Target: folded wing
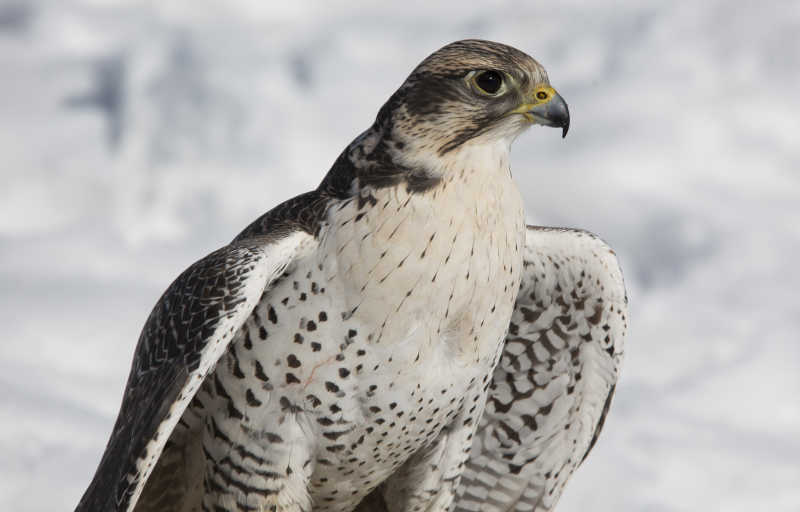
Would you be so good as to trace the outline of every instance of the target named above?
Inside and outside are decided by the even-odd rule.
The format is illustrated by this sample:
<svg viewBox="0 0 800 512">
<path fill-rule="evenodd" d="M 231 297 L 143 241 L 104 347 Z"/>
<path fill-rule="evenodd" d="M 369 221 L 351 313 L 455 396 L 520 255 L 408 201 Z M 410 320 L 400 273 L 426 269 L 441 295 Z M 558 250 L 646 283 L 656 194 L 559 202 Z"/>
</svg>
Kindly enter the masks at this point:
<svg viewBox="0 0 800 512">
<path fill-rule="evenodd" d="M 623 279 L 615 254 L 602 240 L 585 231 L 528 226 L 523 278 L 501 360 L 494 374 L 486 410 L 473 443 L 471 458 L 462 477 L 456 511 L 549 511 L 555 506 L 568 479 L 585 458 L 597 439 L 610 405 L 618 375 L 627 323 L 627 299 Z"/>
<path fill-rule="evenodd" d="M 315 245 L 314 238 L 303 230 L 285 231 L 238 241 L 209 255 L 191 266 L 178 277 L 161 297 L 151 313 L 140 336 L 118 418 L 94 478 L 77 507 L 76 512 L 112 512 L 132 510 L 170 435 L 197 390 L 262 296 L 298 255 Z"/>
</svg>

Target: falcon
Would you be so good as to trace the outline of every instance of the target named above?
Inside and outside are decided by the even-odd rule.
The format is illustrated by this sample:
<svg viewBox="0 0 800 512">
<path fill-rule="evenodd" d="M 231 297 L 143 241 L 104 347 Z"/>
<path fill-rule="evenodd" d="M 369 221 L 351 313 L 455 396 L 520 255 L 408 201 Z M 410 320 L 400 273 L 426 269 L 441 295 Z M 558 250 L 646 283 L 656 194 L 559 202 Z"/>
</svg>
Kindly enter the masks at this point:
<svg viewBox="0 0 800 512">
<path fill-rule="evenodd" d="M 168 288 L 156 304 L 140 335 L 118 418 L 94 478 L 79 503 L 77 511 L 267 511 L 282 512 L 548 510 L 554 506 L 566 482 L 594 444 L 614 393 L 627 319 L 625 289 L 615 255 L 604 242 L 584 231 L 525 226 L 522 199 L 509 170 L 511 142 L 533 123 L 569 130 L 568 105 L 552 87 L 542 66 L 526 54 L 497 42 L 466 40 L 447 45 L 424 60 L 378 112 L 375 122 L 342 152 L 317 189 L 284 202 L 257 219 L 226 246 L 191 265 Z"/>
</svg>

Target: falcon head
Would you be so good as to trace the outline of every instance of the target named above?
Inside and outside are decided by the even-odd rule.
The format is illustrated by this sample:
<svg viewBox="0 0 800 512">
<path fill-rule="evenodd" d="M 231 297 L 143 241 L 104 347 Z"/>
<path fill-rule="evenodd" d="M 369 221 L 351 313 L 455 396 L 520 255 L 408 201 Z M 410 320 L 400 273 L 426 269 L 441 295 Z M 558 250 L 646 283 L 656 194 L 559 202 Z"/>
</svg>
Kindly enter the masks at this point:
<svg viewBox="0 0 800 512">
<path fill-rule="evenodd" d="M 513 140 L 532 124 L 560 127 L 564 137 L 569 127 L 569 111 L 566 103 L 550 85 L 546 72 L 540 64 L 523 52 L 499 43 L 480 40 L 463 40 L 445 46 L 425 59 L 381 108 L 374 124 L 354 140 L 339 157 L 319 187 L 331 194 L 347 198 L 355 186 L 389 186 L 405 181 L 411 191 L 424 191 L 434 186 L 458 158 L 452 158 L 462 148 L 486 145 L 507 153 Z"/>
<path fill-rule="evenodd" d="M 532 123 L 562 128 L 562 136 L 566 136 L 569 126 L 569 112 L 566 102 L 550 85 L 546 72 L 540 64 L 525 53 L 504 44 L 481 40 L 464 40 L 452 43 L 435 52 L 418 65 L 404 83 L 382 108 L 375 123 L 391 127 L 392 138 L 421 152 L 433 151 L 442 156 L 468 142 L 478 139 L 487 141 L 502 140 L 509 143 Z"/>
</svg>

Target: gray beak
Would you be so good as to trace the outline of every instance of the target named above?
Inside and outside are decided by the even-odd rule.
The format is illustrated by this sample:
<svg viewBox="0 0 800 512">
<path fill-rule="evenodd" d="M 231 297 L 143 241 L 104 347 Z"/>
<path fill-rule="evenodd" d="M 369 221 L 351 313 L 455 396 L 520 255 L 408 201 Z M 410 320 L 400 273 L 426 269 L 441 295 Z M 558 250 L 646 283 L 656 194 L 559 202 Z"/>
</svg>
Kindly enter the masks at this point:
<svg viewBox="0 0 800 512">
<path fill-rule="evenodd" d="M 553 90 L 553 97 L 544 103 L 536 105 L 529 109 L 527 113 L 531 115 L 537 124 L 554 127 L 562 127 L 562 138 L 566 136 L 570 123 L 570 118 L 568 106 L 562 97 Z"/>
</svg>

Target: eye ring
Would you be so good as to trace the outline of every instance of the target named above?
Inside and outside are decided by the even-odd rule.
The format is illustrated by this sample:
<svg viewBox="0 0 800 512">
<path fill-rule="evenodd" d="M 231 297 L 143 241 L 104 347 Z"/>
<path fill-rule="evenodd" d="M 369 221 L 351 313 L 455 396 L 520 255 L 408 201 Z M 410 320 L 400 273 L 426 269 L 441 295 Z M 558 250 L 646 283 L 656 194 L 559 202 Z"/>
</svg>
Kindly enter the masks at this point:
<svg viewBox="0 0 800 512">
<path fill-rule="evenodd" d="M 477 73 L 473 79 L 473 83 L 482 93 L 490 95 L 495 95 L 499 93 L 503 87 L 504 83 L 503 74 L 494 70 L 487 70 Z"/>
</svg>

